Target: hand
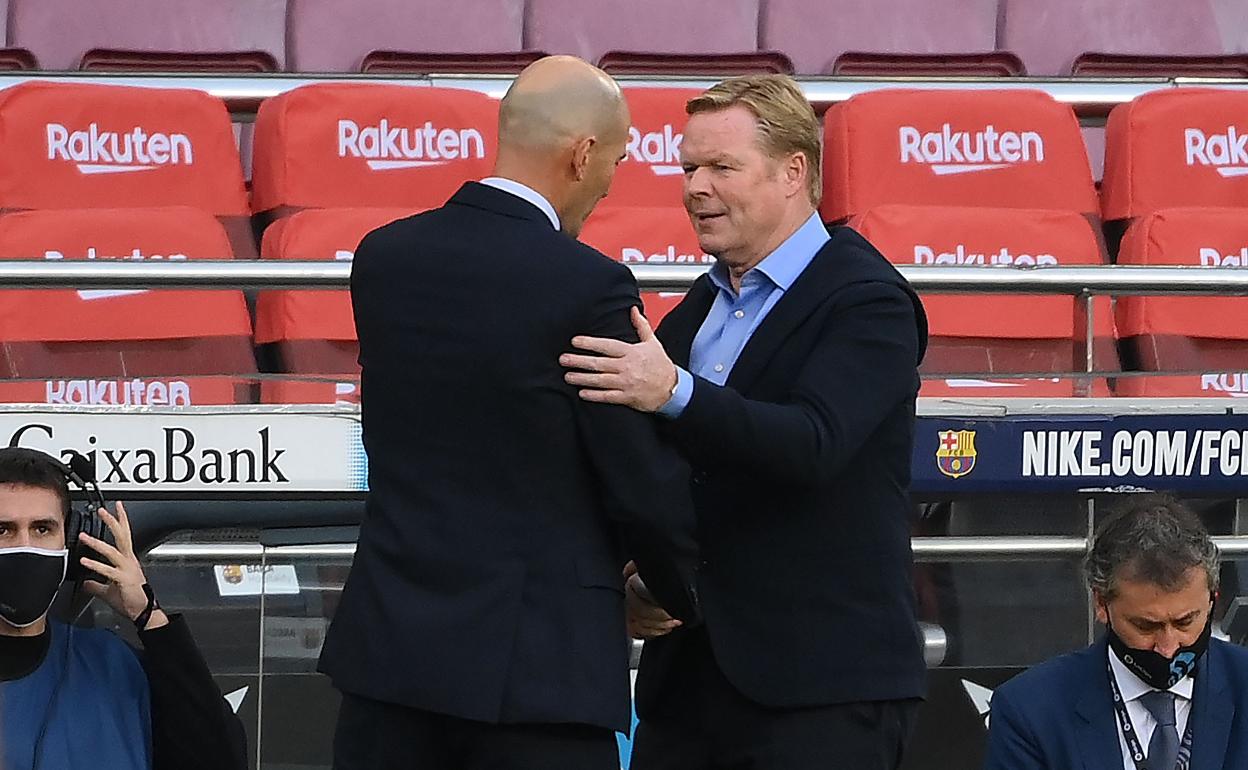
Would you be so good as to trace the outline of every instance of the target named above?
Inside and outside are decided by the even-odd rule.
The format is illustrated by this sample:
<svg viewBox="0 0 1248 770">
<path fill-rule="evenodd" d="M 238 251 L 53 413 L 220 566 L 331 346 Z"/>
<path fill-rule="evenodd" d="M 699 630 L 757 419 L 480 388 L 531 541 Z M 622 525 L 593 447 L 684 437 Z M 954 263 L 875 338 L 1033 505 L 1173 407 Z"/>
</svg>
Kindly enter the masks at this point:
<svg viewBox="0 0 1248 770">
<path fill-rule="evenodd" d="M 639 575 L 635 573 L 635 568 L 631 575 L 626 568 L 625 573 L 627 577 L 625 585 L 627 616 L 627 627 L 629 635 L 636 639 L 647 639 L 665 635 L 682 625 L 681 621 L 673 618 L 656 603 Z"/>
<path fill-rule="evenodd" d="M 572 347 L 597 354 L 591 355 L 567 353 L 560 356 L 560 364 L 571 371 L 565 373 L 565 381 L 581 389 L 578 395 L 584 400 L 598 403 L 621 404 L 643 412 L 655 412 L 669 400 L 677 380 L 676 367 L 668 357 L 641 311 L 635 305 L 632 309 L 632 322 L 641 340 L 637 343 L 627 343 L 616 339 L 579 336 L 573 338 Z"/>
<path fill-rule="evenodd" d="M 107 564 L 85 557 L 80 559 L 82 565 L 108 580 L 107 585 L 90 579 L 83 582 L 83 590 L 95 597 L 102 599 L 119 614 L 133 621 L 138 617 L 147 605 L 147 597 L 141 586 L 148 582 L 133 548 L 132 534 L 123 503 L 117 502 L 115 516 L 102 507 L 98 514 L 111 531 L 116 542 L 116 547 L 83 533 L 80 538 L 83 543 L 107 560 Z M 157 609 L 152 614 L 145 629 L 149 630 L 166 625 L 169 621 L 164 611 Z"/>
</svg>

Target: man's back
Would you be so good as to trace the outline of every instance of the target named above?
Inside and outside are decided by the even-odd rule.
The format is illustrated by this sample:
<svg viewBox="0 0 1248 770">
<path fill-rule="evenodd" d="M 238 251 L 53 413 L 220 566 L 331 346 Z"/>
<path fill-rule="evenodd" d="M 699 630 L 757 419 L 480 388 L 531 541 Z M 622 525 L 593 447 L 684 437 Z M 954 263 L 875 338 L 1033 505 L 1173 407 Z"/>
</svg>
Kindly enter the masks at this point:
<svg viewBox="0 0 1248 770">
<path fill-rule="evenodd" d="M 692 554 L 686 467 L 656 441 L 649 419 L 621 407 L 585 405 L 563 381 L 557 358 L 575 334 L 591 329 L 606 336 L 627 336 L 636 290 L 626 269 L 556 231 L 539 209 L 509 193 L 469 183 L 443 208 L 392 224 L 368 236 L 357 251 L 351 288 L 361 349 L 364 441 L 370 460 L 370 496 L 357 557 L 322 663 L 342 690 L 370 698 L 487 722 L 580 722 L 622 729 L 627 719 L 627 662 L 620 569 L 627 551 L 652 570 L 669 597 L 679 600 L 684 591 L 672 558 Z M 613 521 L 630 525 L 634 545 L 625 550 Z"/>
</svg>

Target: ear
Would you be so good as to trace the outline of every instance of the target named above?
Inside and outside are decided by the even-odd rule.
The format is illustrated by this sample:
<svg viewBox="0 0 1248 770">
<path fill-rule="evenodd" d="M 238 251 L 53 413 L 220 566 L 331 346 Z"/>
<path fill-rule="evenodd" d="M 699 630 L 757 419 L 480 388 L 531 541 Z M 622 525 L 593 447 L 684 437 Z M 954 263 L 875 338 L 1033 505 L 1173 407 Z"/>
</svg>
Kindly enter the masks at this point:
<svg viewBox="0 0 1248 770">
<path fill-rule="evenodd" d="M 576 140 L 572 148 L 572 168 L 574 181 L 581 182 L 586 176 L 591 153 L 597 142 L 596 137 L 590 136 Z"/>
<path fill-rule="evenodd" d="M 1109 619 L 1107 609 L 1107 603 L 1101 593 L 1094 589 L 1092 593 L 1093 595 L 1093 604 L 1097 621 L 1104 625 L 1109 625 Z"/>
<path fill-rule="evenodd" d="M 810 173 L 809 162 L 804 152 L 795 152 L 783 161 L 781 170 L 784 178 L 789 196 L 805 194 L 807 179 Z"/>
</svg>

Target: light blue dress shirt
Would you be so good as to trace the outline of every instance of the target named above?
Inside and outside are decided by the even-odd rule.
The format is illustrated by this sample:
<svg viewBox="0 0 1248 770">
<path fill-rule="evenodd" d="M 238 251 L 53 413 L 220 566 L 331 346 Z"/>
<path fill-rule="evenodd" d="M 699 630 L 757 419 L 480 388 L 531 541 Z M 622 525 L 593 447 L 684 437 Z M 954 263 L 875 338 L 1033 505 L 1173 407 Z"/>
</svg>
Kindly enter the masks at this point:
<svg viewBox="0 0 1248 770">
<path fill-rule="evenodd" d="M 551 222 L 555 230 L 559 230 L 561 226 L 560 220 L 554 208 L 546 198 L 531 188 L 519 182 L 501 177 L 488 177 L 480 181 L 481 184 L 499 189 L 517 196 L 539 208 Z"/>
<path fill-rule="evenodd" d="M 762 321 L 810 263 L 816 254 L 831 239 L 817 212 L 757 265 L 742 276 L 740 292 L 733 291 L 726 266 L 718 261 L 709 272 L 709 279 L 718 290 L 710 311 L 693 340 L 688 371 L 677 366 L 677 384 L 674 394 L 657 412 L 664 417 L 676 418 L 684 411 L 692 397 L 694 385 L 692 373 L 721 386 L 726 382 L 742 350 Z"/>
</svg>

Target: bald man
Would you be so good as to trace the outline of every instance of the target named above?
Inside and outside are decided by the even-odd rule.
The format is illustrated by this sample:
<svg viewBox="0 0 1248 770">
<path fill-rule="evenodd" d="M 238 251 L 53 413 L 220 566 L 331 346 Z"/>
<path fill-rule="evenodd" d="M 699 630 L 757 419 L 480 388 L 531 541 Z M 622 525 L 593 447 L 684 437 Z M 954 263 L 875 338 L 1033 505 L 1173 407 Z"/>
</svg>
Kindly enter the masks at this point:
<svg viewBox="0 0 1248 770">
<path fill-rule="evenodd" d="M 629 314 L 640 300 L 630 271 L 574 239 L 587 215 L 606 193 L 625 147 L 630 116 L 617 85 L 603 72 L 573 57 L 549 57 L 519 75 L 500 105 L 500 145 L 493 177 L 464 185 L 444 207 L 390 224 L 366 236 L 356 251 L 351 286 L 362 368 L 363 441 L 369 457 L 369 496 L 355 561 L 319 662 L 344 696 L 335 739 L 335 769 L 619 769 L 614 732 L 627 729 L 630 716 L 628 658 L 622 568 L 635 559 L 647 585 L 678 623 L 695 621 L 693 517 L 685 463 L 656 439 L 654 419 L 620 406 L 589 404 L 564 382 L 558 359 L 578 332 L 636 341 Z"/>
</svg>

